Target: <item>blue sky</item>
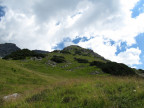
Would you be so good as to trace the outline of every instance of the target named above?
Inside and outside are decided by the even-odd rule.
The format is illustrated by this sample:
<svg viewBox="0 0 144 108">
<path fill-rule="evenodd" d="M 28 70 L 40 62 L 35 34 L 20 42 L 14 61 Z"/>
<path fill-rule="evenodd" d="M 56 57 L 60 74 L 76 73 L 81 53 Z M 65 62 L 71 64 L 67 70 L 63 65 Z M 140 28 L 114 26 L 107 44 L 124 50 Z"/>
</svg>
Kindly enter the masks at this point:
<svg viewBox="0 0 144 108">
<path fill-rule="evenodd" d="M 103 0 L 102 1 L 96 0 L 70 0 L 72 1 L 65 0 L 61 0 L 61 2 L 58 0 L 40 0 L 42 1 L 36 0 L 27 1 L 25 0 L 3 0 L 0 3 L 0 43 L 8 42 L 15 43 L 21 48 L 38 49 L 51 51 L 57 49 L 62 49 L 67 46 L 74 44 L 85 48 L 89 48 L 93 50 L 97 53 L 103 56 L 107 59 L 118 62 L 127 64 L 132 67 L 140 68 L 144 69 L 144 20 L 144 0 L 111 0 L 107 1 Z"/>
<path fill-rule="evenodd" d="M 1 18 L 1 17 L 5 15 L 4 8 L 3 6 L 0 6 L 0 20 Z"/>
<path fill-rule="evenodd" d="M 141 50 L 140 59 L 141 64 L 137 65 L 132 65 L 137 68 L 144 69 L 144 33 L 140 33 L 142 34 L 137 35 L 135 39 L 136 39 L 136 44 L 134 44 L 131 46 L 127 46 L 127 43 L 126 42 L 122 42 L 121 41 L 120 46 L 117 47 L 117 52 L 114 54 L 118 55 L 121 51 L 122 52 L 126 51 L 127 48 L 139 48 Z M 77 44 L 81 41 L 87 41 L 91 39 L 92 38 L 88 39 L 87 37 L 81 37 L 83 38 L 78 37 L 73 40 L 69 39 L 71 38 L 66 38 L 55 47 L 55 49 L 63 49 L 65 47 L 65 43 L 68 42 L 74 42 L 72 43 Z M 131 16 L 132 18 L 136 18 L 138 16 L 142 13 L 144 13 L 144 0 L 140 0 L 134 7 L 135 8 L 131 9 L 132 13 Z M 113 41 L 111 41 L 112 46 L 115 42 Z"/>
<path fill-rule="evenodd" d="M 134 18 L 138 16 L 140 16 L 138 15 L 144 12 L 144 0 L 140 0 L 135 6 L 132 10 L 132 17 Z"/>
</svg>

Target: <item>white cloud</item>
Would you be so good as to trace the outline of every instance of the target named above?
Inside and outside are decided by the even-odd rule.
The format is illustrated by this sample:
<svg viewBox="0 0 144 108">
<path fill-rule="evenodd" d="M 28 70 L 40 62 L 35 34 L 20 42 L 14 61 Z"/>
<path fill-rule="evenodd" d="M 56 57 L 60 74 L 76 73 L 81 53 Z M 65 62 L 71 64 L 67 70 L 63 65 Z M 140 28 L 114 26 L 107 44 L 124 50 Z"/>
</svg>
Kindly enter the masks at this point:
<svg viewBox="0 0 144 108">
<path fill-rule="evenodd" d="M 6 6 L 6 14 L 0 22 L 0 42 L 13 42 L 22 48 L 38 49 L 42 49 L 51 51 L 54 47 L 66 37 L 73 39 L 78 36 L 82 37 L 85 36 L 89 38 L 92 36 L 95 37 L 87 42 L 80 42 L 79 45 L 91 48 L 106 58 L 113 60 L 120 61 L 125 63 L 123 58 L 125 58 L 124 54 L 128 53 L 133 55 L 133 52 L 128 50 L 119 54 L 118 56 L 115 55 L 116 49 L 120 42 L 124 41 L 130 46 L 135 43 L 135 37 L 140 33 L 144 32 L 144 24 L 143 20 L 144 18 L 144 14 L 141 14 L 137 17 L 135 19 L 131 18 L 131 10 L 139 0 L 70 0 L 72 1 L 64 0 L 28 0 L 30 1 L 22 0 L 2 0 L 2 5 Z M 140 52 L 135 55 L 131 56 L 130 60 L 127 60 L 126 64 L 132 65 L 131 63 L 135 64 L 139 64 L 139 56 Z M 109 42 L 110 39 L 115 41 L 115 45 L 110 45 Z M 136 49 L 137 53 L 140 49 Z M 68 43 L 64 44 L 68 46 Z M 131 59 L 134 61 L 136 62 L 132 62 Z"/>
<path fill-rule="evenodd" d="M 119 53 L 118 56 L 115 57 L 114 61 L 116 61 L 120 63 L 124 63 L 129 65 L 132 66 L 134 65 L 132 64 L 141 64 L 139 54 L 140 56 L 141 52 L 138 48 L 131 48 L 129 49 L 128 49 L 124 52 Z"/>
<path fill-rule="evenodd" d="M 126 51 L 122 52 L 120 52 L 117 56 L 116 54 L 117 50 L 117 46 L 119 46 L 119 43 L 116 43 L 112 45 L 111 44 L 109 39 L 105 39 L 101 36 L 99 37 L 95 37 L 95 38 L 90 40 L 86 42 L 80 42 L 79 45 L 86 48 L 92 48 L 94 51 L 103 56 L 107 59 L 118 62 L 119 63 L 124 63 L 130 66 L 133 66 L 135 64 L 141 64 L 140 59 L 141 50 L 138 48 L 126 48 Z"/>
<path fill-rule="evenodd" d="M 85 48 L 91 48 L 96 52 L 102 56 L 103 56 L 107 59 L 111 59 L 112 61 L 112 57 L 115 57 L 116 47 L 115 45 L 111 45 L 110 42 L 110 40 L 102 38 L 104 37 L 102 36 L 98 36 L 94 38 L 89 40 L 89 41 L 84 42 L 80 42 L 79 45 Z"/>
</svg>

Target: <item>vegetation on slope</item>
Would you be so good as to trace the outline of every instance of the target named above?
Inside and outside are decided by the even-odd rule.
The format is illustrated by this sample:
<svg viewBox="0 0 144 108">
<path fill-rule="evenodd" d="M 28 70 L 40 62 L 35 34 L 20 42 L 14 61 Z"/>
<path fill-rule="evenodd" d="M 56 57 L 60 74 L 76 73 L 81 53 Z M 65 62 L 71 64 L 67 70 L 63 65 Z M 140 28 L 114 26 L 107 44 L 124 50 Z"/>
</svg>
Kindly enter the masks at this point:
<svg viewBox="0 0 144 108">
<path fill-rule="evenodd" d="M 61 52 L 67 54 L 79 55 L 84 56 L 89 56 L 97 58 L 99 58 L 106 61 L 106 59 L 98 54 L 94 52 L 92 52 L 94 51 L 90 49 L 86 49 L 76 45 L 72 45 L 70 46 L 69 46 L 63 49 Z"/>
<path fill-rule="evenodd" d="M 26 57 L 26 60 L 4 60 L 0 59 L 0 108 L 44 108 L 50 107 L 51 108 L 110 108 L 143 108 L 144 102 L 144 79 L 133 74 L 134 70 L 130 68 L 125 65 L 106 61 L 101 58 L 97 58 L 92 56 L 85 56 L 76 54 L 66 53 L 62 53 L 58 52 L 54 52 L 48 53 L 46 57 L 41 60 L 34 60 Z M 14 93 L 20 94 L 19 98 L 9 101 L 3 100 L 3 97 Z M 59 59 L 67 62 L 57 62 Z M 106 71 L 103 69 L 106 68 Z"/>
<path fill-rule="evenodd" d="M 37 58 L 41 57 L 44 58 L 45 56 L 45 54 L 37 53 L 33 51 L 31 51 L 27 49 L 24 49 L 20 50 L 13 52 L 10 54 L 4 57 L 3 59 L 8 59 L 19 60 L 26 59 L 26 57 L 39 57 Z"/>
<path fill-rule="evenodd" d="M 66 62 L 65 58 L 62 56 L 58 56 L 54 55 L 51 59 L 53 61 L 57 63 L 62 63 Z"/>
<path fill-rule="evenodd" d="M 86 59 L 78 58 L 75 57 L 74 59 L 79 63 L 88 63 L 90 62 Z"/>
<path fill-rule="evenodd" d="M 135 75 L 136 74 L 134 70 L 126 65 L 122 63 L 111 62 L 107 62 L 105 63 L 97 61 L 94 61 L 89 64 L 92 66 L 97 66 L 97 67 L 102 69 L 103 72 L 108 73 L 114 75 L 120 75 L 124 76 L 131 75 Z"/>
</svg>

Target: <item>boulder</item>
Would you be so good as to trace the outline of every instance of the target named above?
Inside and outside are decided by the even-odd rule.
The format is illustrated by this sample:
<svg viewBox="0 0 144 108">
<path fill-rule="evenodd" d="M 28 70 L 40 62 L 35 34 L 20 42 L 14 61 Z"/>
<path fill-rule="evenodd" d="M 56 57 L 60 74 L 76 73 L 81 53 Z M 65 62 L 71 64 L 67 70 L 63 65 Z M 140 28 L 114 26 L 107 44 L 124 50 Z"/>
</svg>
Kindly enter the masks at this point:
<svg viewBox="0 0 144 108">
<path fill-rule="evenodd" d="M 18 98 L 19 96 L 20 98 L 20 94 L 16 93 L 9 95 L 3 97 L 3 100 L 6 101 L 14 100 Z"/>
</svg>

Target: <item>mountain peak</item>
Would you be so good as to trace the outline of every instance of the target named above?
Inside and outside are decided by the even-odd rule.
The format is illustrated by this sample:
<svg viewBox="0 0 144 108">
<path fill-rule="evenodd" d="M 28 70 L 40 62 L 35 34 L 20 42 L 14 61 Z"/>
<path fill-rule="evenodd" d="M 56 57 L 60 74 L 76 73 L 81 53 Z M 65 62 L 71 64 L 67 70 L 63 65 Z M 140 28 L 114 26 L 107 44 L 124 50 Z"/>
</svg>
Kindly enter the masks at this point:
<svg viewBox="0 0 144 108">
<path fill-rule="evenodd" d="M 63 52 L 67 52 L 73 54 L 77 55 L 75 54 L 79 55 L 88 56 L 91 56 L 97 58 L 101 58 L 102 60 L 106 60 L 106 59 L 93 51 L 94 50 L 83 48 L 77 45 L 71 45 L 67 47 L 66 47 L 61 51 Z"/>
<path fill-rule="evenodd" d="M 3 43 L 5 44 L 0 44 L 0 57 L 5 57 L 5 56 L 10 54 L 11 53 L 15 51 L 20 50 L 20 48 L 15 45 L 17 44 L 9 43 Z"/>
</svg>

